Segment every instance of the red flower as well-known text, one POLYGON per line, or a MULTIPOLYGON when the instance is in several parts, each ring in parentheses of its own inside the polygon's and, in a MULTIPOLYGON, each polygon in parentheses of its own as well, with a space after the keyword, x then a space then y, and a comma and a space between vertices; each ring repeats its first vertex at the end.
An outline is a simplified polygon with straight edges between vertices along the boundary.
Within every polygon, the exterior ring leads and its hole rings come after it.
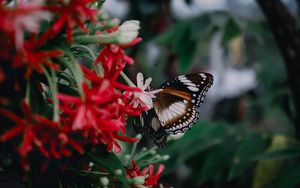
POLYGON ((53 50, 51 51, 23 51, 14 55, 12 67, 17 68, 26 67, 27 70, 25 74, 25 78, 28 79, 30 76, 33 70, 37 71, 39 73, 43 73, 43 71, 41 65, 44 65, 54 69, 55 70, 59 69, 59 65, 55 64, 49 60, 51 59, 49 58, 53 58, 61 56, 64 52, 60 50, 53 50))
POLYGON ((72 42, 72 31, 74 26, 79 26, 82 30, 86 30, 84 24, 88 17, 91 21, 95 22, 95 17, 97 13, 98 10, 91 8, 88 7, 88 4, 95 2, 97 0, 71 0, 73 1, 69 1, 69 3, 65 5, 63 4, 59 6, 52 7, 48 7, 49 10, 53 12, 53 11, 57 11, 59 14, 58 20, 56 20, 52 27, 45 32, 41 38, 37 41, 35 45, 39 46, 45 43, 48 39, 53 37, 57 35, 61 30, 64 27, 66 27, 67 39, 68 43, 72 42))
POLYGON ((154 171, 154 167, 151 163, 149 166, 149 167, 144 168, 141 172, 140 168, 137 165, 133 159, 132 161, 132 169, 128 168, 126 170, 127 177, 131 179, 140 176, 144 176, 145 178, 145 180, 143 184, 144 186, 151 187, 156 186, 158 183, 158 181, 165 167, 163 166, 165 165, 159 165, 158 170, 155 175, 154 171))
POLYGON ((133 59, 128 56, 125 55, 124 50, 120 47, 116 45, 110 44, 111 45, 106 45, 100 52, 96 60, 95 59, 95 64, 102 63, 104 70, 104 77, 112 80, 116 80, 120 73, 122 71, 126 64, 132 64, 134 63, 133 59))
MULTIPOLYGON (((138 116, 140 115, 142 111, 146 110, 146 108, 142 107, 138 107, 135 105, 133 100, 135 100, 134 95, 133 97, 132 92, 141 92, 141 89, 137 87, 128 86, 120 83, 115 80, 110 80, 110 85, 114 88, 119 90, 120 91, 127 91, 122 93, 121 92, 117 93, 116 94, 116 98, 118 98, 119 106, 121 111, 124 111, 125 114, 133 116, 138 116)), ((85 78, 89 80, 91 83, 93 88, 96 88, 100 86, 104 78, 98 76, 96 72, 95 71, 91 71, 85 67, 81 66, 81 68, 84 74, 85 78)))
MULTIPOLYGON (((24 117, 22 118, 9 111, 4 109, 0 109, 0 113, 7 117, 17 124, 12 128, 3 133, 0 137, 1 142, 5 142, 19 135, 23 135, 22 142, 18 149, 18 151, 23 160, 22 161, 23 165, 28 164, 27 159, 29 151, 30 153, 35 147, 44 157, 50 157, 61 158, 62 155, 68 157, 72 154, 69 148, 72 148, 78 152, 83 154, 83 148, 74 140, 66 135, 69 131, 63 127, 58 126, 58 123, 51 121, 44 117, 38 114, 33 114, 31 109, 26 102, 23 101, 21 104, 21 110, 24 117)), ((26 165, 24 168, 28 170, 29 167, 26 165)))
POLYGON ((108 108, 107 104, 110 104, 109 109, 115 105, 110 103, 114 100, 115 94, 114 90, 109 84, 108 80, 103 80, 101 86, 96 89, 89 89, 87 85, 84 82, 82 86, 85 96, 85 100, 79 97, 66 95, 62 94, 58 94, 58 98, 64 103, 73 104, 71 105, 75 107, 73 113, 71 110, 71 116, 75 118, 72 124, 72 129, 77 130, 93 128, 99 132, 106 130, 112 130, 116 131, 121 130, 121 123, 116 119, 118 112, 116 111, 111 113, 100 106, 108 108), (101 125, 97 124, 99 119, 101 119, 101 125))
POLYGON ((85 144, 90 143, 94 144, 94 145, 102 143, 107 144, 108 150, 117 152, 121 151, 121 147, 115 140, 136 141, 136 139, 132 139, 118 135, 120 134, 126 135, 125 125, 126 121, 125 115, 126 107, 121 103, 119 98, 120 94, 115 89, 111 83, 106 79, 101 79, 99 76, 97 81, 93 88, 88 88, 87 84, 83 83, 82 88, 84 92, 84 100, 80 97, 61 94, 57 95, 60 101, 60 107, 62 114, 62 118, 65 122, 65 126, 69 126, 73 131, 77 131, 85 139, 85 144))
MULTIPOLYGON (((23 1, 17 0, 19 1, 15 1, 15 6, 8 6, 0 5, 0 32, 6 33, 4 36, 10 38, 15 44, 17 50, 23 50, 23 46, 24 36, 25 32, 27 31, 31 33, 39 33, 39 25, 41 20, 49 20, 51 16, 49 11, 43 9, 44 0, 39 0, 23 1)), ((7 41, 7 38, 3 39, 7 41)))

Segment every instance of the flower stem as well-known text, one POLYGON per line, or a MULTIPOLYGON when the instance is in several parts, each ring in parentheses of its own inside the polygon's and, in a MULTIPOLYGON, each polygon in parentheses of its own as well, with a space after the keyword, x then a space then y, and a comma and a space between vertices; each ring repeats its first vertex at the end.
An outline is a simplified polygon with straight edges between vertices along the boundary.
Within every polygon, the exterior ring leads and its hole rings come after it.
POLYGON ((57 84, 57 79, 55 73, 55 71, 51 69, 51 76, 48 72, 45 68, 45 67, 42 66, 43 71, 46 77, 49 84, 50 91, 53 104, 53 121, 55 122, 59 122, 59 115, 58 104, 58 100, 56 96, 57 94, 57 87, 56 82, 57 84))
POLYGON ((25 102, 29 105, 30 103, 30 79, 28 79, 26 85, 25 102))
POLYGON ((68 168, 67 170, 76 172, 83 173, 89 175, 87 174, 96 175, 102 175, 100 176, 105 175, 111 175, 109 173, 101 172, 92 171, 84 170, 80 170, 73 168, 68 168))
POLYGON ((127 76, 122 70, 120 74, 125 81, 126 81, 129 86, 136 87, 134 84, 127 76))
POLYGON ((63 62, 65 65, 69 70, 72 74, 73 75, 77 85, 79 93, 82 99, 85 100, 85 96, 84 92, 82 88, 82 83, 84 82, 83 75, 83 74, 80 67, 79 63, 77 63, 75 58, 69 49, 68 49, 63 50, 67 53, 64 53, 71 59, 67 60, 63 60, 63 62))
POLYGON ((74 42, 81 43, 96 43, 105 44, 118 43, 117 36, 118 36, 118 32, 114 32, 114 33, 105 34, 93 35, 85 35, 75 36, 74 38, 74 42))
POLYGON ((135 159, 137 161, 141 159, 149 154, 150 154, 155 150, 157 149, 157 146, 155 146, 145 152, 138 155, 135 159))
POLYGON ((88 47, 84 45, 76 44, 74 44, 74 46, 73 44, 71 48, 74 48, 72 47, 77 48, 81 48, 87 51, 91 56, 94 61, 96 58, 96 57, 92 50, 88 47))
MULTIPOLYGON (((93 61, 94 62, 96 59, 97 58, 94 52, 88 47, 84 45, 76 44, 72 45, 72 47, 76 48, 80 48, 86 51, 90 54, 91 58, 90 56, 91 61, 93 61)), ((99 63, 99 65, 94 64, 96 63, 92 63, 92 65, 94 69, 97 73, 98 75, 103 76, 104 72, 102 67, 99 63)))
POLYGON ((135 142, 133 145, 130 157, 132 158, 130 159, 133 159, 135 155, 138 142, 135 142))

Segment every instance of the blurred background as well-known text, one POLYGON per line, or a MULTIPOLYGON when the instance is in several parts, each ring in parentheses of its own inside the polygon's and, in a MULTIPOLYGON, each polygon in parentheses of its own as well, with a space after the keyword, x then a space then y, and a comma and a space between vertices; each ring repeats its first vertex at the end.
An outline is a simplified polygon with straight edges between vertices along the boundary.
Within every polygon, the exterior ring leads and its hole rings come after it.
POLYGON ((141 29, 140 36, 144 39, 141 43, 128 51, 129 55, 135 59, 135 65, 127 67, 126 72, 134 81, 137 72, 141 72, 147 77, 153 77, 153 88, 157 87, 162 83, 178 75, 203 71, 212 73, 216 79, 200 109, 200 121, 180 139, 170 141, 167 146, 158 150, 159 154, 163 155, 168 154, 171 158, 165 163, 166 170, 162 179, 163 186, 189 187, 298 187, 300 183, 300 144, 297 130, 300 125, 298 120, 296 87, 292 90, 296 69, 294 75, 290 75, 289 57, 295 57, 294 53, 284 54, 285 46, 292 45, 294 39, 288 40, 280 40, 280 35, 294 37, 286 31, 297 30, 299 25, 299 2, 295 0, 273 1, 260 1, 261 6, 254 0, 152 0, 107 0, 104 4, 104 11, 111 17, 117 17, 121 20, 135 19, 141 21, 141 29), (264 15, 272 15, 271 20, 264 15), (277 29, 277 39, 273 34, 277 29), (260 6, 267 7, 263 12, 260 6))

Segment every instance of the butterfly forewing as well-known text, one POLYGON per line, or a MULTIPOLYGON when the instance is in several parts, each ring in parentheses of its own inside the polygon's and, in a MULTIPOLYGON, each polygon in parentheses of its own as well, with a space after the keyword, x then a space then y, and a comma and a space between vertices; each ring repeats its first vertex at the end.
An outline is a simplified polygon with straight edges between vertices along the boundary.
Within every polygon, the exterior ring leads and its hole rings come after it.
POLYGON ((184 132, 189 129, 197 120, 199 116, 198 108, 199 108, 204 99, 205 94, 213 82, 213 76, 208 73, 196 73, 198 74, 183 75, 175 78, 167 82, 163 83, 159 88, 163 90, 157 94, 154 102, 154 106, 155 112, 162 126, 167 133, 178 134, 176 133, 184 132))

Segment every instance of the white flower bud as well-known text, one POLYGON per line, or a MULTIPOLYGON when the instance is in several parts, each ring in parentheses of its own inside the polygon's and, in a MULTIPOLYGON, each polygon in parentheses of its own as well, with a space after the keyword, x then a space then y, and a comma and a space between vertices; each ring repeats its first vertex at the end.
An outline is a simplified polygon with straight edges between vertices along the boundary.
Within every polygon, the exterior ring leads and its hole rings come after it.
POLYGON ((132 179, 132 183, 136 185, 143 185, 145 182, 145 177, 143 176, 137 176, 133 178, 132 179))
POLYGON ((106 177, 101 177, 100 180, 101 184, 106 187, 107 186, 109 185, 109 179, 106 177))
POLYGON ((120 44, 124 44, 124 45, 128 44, 134 40, 138 35, 138 31, 140 28, 140 22, 136 20, 128 20, 130 21, 126 21, 120 25, 118 32, 119 32, 118 41, 120 44))
POLYGON ((155 155, 157 153, 155 152, 157 151, 154 150, 150 151, 151 156, 152 155, 155 155))
POLYGON ((115 175, 122 175, 122 170, 120 169, 116 169, 114 172, 115 175))
POLYGON ((135 138, 140 139, 142 138, 142 135, 141 134, 137 134, 135 138))

